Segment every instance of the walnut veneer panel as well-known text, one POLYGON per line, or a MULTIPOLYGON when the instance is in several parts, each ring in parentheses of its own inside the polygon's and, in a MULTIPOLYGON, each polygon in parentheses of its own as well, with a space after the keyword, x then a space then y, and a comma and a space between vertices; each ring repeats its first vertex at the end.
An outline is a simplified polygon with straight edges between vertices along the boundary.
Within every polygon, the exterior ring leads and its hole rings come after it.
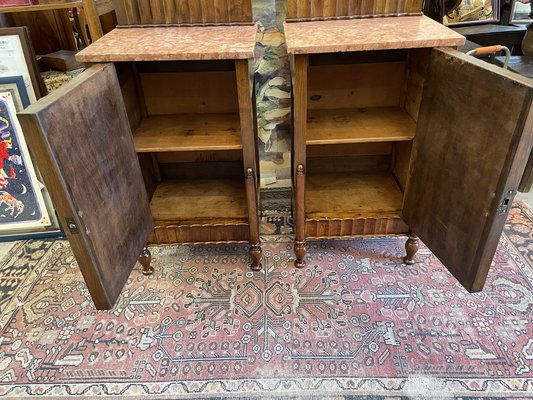
POLYGON ((287 15, 287 20, 293 20, 298 21, 310 19, 338 19, 387 16, 420 15, 423 5, 421 0, 288 0, 287 15))
POLYGON ((253 23, 251 0, 115 0, 118 25, 144 25, 159 24, 182 25, 192 24, 196 25, 205 24, 228 24, 253 23))
POLYGON ((317 21, 297 23, 285 23, 285 34, 289 54, 304 54, 377 50, 449 46, 459 46, 465 44, 465 37, 425 16, 408 16, 406 17, 388 17, 377 19, 364 19, 317 21))
POLYGON ((256 39, 256 28, 252 25, 247 26, 208 26, 186 27, 156 27, 115 29, 77 54, 76 59, 82 62, 152 61, 177 60, 245 59, 253 58, 256 39))

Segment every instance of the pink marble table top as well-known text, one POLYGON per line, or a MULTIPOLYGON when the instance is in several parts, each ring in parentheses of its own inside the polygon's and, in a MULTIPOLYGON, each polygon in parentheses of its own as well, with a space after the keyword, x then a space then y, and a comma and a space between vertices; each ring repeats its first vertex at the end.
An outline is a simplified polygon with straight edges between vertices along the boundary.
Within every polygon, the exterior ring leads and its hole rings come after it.
POLYGON ((289 54, 305 54, 372 50, 450 46, 459 46, 465 44, 465 37, 425 16, 406 16, 404 17, 394 17, 374 18, 285 23, 285 33, 289 54))
POLYGON ((242 59, 253 58, 256 39, 256 27, 252 25, 241 25, 237 26, 214 26, 123 28, 115 29, 77 54, 76 59, 82 62, 151 61, 168 60, 203 60, 226 59, 242 59))

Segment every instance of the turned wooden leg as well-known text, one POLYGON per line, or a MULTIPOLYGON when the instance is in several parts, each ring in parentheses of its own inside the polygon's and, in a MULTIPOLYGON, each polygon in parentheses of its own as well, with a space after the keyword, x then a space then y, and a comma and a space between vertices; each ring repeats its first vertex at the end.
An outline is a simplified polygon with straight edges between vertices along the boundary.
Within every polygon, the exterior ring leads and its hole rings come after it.
POLYGON ((408 265, 412 265, 415 264, 415 256, 419 249, 419 240, 417 236, 411 231, 409 233, 408 239, 405 244, 406 254, 407 255, 403 258, 403 262, 408 265))
POLYGON ((305 241, 305 168, 303 164, 299 164, 296 169, 295 184, 295 236, 294 251, 296 259, 294 264, 296 268, 304 268, 306 264, 304 259, 306 254, 305 241))
POLYGON ((151 258, 152 260, 151 254, 147 247, 144 247, 138 259, 139 263, 141 264, 143 268, 142 270, 142 274, 147 276, 153 274, 154 270, 154 268, 150 265, 151 263, 151 258))
POLYGON ((250 268, 254 271, 260 271, 262 267, 261 259, 262 257, 262 250, 259 244, 255 244, 250 246, 249 252, 251 260, 250 268))
POLYGON ((305 241, 295 241, 294 247, 294 251, 296 258, 295 263, 294 263, 297 268, 304 268, 306 265, 305 259, 304 259, 306 254, 305 241))

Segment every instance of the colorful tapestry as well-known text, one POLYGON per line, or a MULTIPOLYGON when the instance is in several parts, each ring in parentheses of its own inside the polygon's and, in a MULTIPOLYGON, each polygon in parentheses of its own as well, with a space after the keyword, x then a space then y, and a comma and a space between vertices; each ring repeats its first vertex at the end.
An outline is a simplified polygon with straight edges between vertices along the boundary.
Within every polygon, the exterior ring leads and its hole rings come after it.
POLYGON ((513 206, 483 293, 468 294, 425 247, 420 248, 417 265, 409 266, 400 264, 405 238, 376 238, 309 242, 308 267, 299 271, 292 266, 292 241, 264 243, 264 270, 255 273, 247 269, 246 245, 196 245, 153 248, 155 274, 146 278, 136 266, 114 309, 96 312, 70 249, 66 241, 30 241, 22 243, 2 262, 0 282, 4 296, 0 303, 0 396, 23 397, 42 393, 53 399, 121 394, 130 398, 214 398, 262 396, 266 398, 355 398, 366 395, 453 398, 457 396, 525 397, 533 395, 533 213, 521 204, 513 206))

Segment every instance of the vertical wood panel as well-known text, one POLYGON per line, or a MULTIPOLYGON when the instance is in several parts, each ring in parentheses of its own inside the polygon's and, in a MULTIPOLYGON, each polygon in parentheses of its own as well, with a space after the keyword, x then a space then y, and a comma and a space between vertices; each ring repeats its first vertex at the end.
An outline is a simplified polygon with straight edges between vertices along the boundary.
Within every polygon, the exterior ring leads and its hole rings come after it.
POLYGON ((161 24, 165 23, 165 18, 164 9, 165 1, 159 0, 150 0, 150 4, 152 20, 152 23, 161 24))
POLYGON ((201 3, 200 0, 188 0, 189 22, 189 23, 194 24, 202 24, 203 22, 201 3))
POLYGON ((315 1, 310 1, 310 8, 309 12, 310 12, 309 16, 305 16, 307 17, 322 18, 324 17, 324 4, 326 0, 313 0, 315 1))
POLYGON ((371 16, 376 16, 414 14, 421 14, 422 10, 422 0, 302 0, 288 0, 287 13, 287 20, 318 19, 345 18, 371 16))
MULTIPOLYGON (((120 25, 178 24, 194 25, 209 24, 252 23, 253 21, 251 0, 116 0, 117 20, 120 25)), ((296 2, 292 3, 292 5, 296 11, 296 2)))
POLYGON ((201 4, 201 9, 202 13, 203 23, 210 23, 208 22, 214 23, 216 20, 215 5, 215 1, 213 0, 200 0, 201 4))
POLYGON ((150 0, 137 0, 138 8, 139 12, 140 22, 142 24, 147 24, 151 23, 152 19, 151 5, 150 0))
POLYGON ((229 19, 228 4, 226 0, 214 0, 215 16, 215 22, 218 23, 223 23, 229 21, 229 19))
POLYGON ((126 16, 127 22, 127 24, 140 24, 139 12, 138 9, 137 2, 135 1, 125 1, 124 4, 124 8, 126 16))
POLYGON ((169 24, 174 22, 175 21, 175 17, 176 11, 174 0, 163 0, 163 4, 164 20, 166 24, 169 24))

